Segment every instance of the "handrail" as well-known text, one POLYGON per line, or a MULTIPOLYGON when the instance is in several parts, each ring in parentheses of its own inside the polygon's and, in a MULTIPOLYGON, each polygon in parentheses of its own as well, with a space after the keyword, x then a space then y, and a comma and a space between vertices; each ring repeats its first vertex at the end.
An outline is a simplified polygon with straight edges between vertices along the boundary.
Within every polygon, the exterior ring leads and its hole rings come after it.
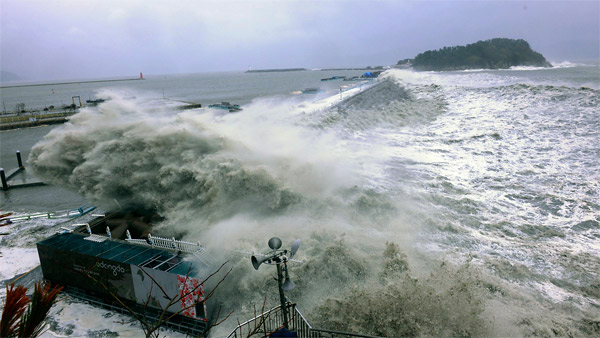
MULTIPOLYGON (((287 323, 284 324, 283 313, 280 305, 279 305, 267 311, 266 311, 259 315, 236 326, 227 337, 230 338, 246 337, 250 335, 258 334, 264 337, 268 336, 283 327, 287 324, 289 329, 298 331, 297 325, 298 321, 296 320, 295 311, 291 312, 287 323)), ((287 303, 288 308, 295 308, 295 303, 287 303)))
POLYGON ((281 305, 275 307, 257 316, 238 325, 226 338, 248 337, 249 335, 260 334, 264 337, 268 336, 282 327, 286 324, 289 329, 296 332, 299 338, 318 338, 343 336, 348 337, 375 338, 383 338, 381 337, 359 334, 330 330, 313 328, 295 305, 294 303, 287 303, 287 307, 292 309, 287 323, 284 323, 282 314, 281 305))
POLYGON ((350 337, 354 337, 373 338, 382 338, 384 337, 377 336, 365 335, 361 334, 351 333, 339 331, 329 330, 323 329, 311 328, 312 333, 313 332, 321 332, 328 333, 350 337))
MULTIPOLYGON (((238 327, 241 326, 245 325, 253 321, 262 317, 263 317, 271 312, 281 308, 281 305, 279 305, 253 318, 242 323, 238 325, 238 327)), ((232 332, 233 334, 233 331, 232 332)))

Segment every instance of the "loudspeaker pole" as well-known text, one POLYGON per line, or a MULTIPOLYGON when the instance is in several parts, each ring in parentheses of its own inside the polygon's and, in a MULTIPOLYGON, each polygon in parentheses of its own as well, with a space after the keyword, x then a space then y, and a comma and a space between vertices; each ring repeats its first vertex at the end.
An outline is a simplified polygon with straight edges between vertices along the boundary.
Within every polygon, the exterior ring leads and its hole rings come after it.
POLYGON ((283 312, 284 322, 284 327, 287 328, 288 326, 288 314, 285 297, 283 287, 283 279, 282 266, 281 266, 283 262, 280 261, 276 263, 277 269, 278 284, 281 307, 283 312))
POLYGON ((292 260, 300 245, 300 240, 298 239, 294 242, 290 251, 286 250, 280 250, 282 243, 280 239, 276 237, 272 237, 268 243, 270 250, 267 254, 261 254, 259 259, 256 255, 251 256, 251 261, 254 268, 258 270, 261 264, 277 265, 277 277, 281 308, 283 315, 283 326, 287 331, 288 327, 289 316, 286 298, 284 294, 284 290, 289 291, 293 289, 295 285, 289 278, 287 263, 292 260), (285 269, 285 283, 284 278, 283 269, 285 269))

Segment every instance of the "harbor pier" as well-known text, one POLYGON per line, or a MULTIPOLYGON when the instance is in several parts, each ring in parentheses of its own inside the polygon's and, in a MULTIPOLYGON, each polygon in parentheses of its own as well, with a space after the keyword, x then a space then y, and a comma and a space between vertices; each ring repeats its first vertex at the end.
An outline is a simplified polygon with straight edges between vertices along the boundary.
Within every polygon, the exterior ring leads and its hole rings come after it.
POLYGON ((12 188, 20 188, 45 185, 45 183, 40 181, 36 181, 20 183, 10 184, 9 183, 10 180, 26 169, 22 162, 20 151, 17 150, 16 153, 18 167, 9 171, 6 174, 4 169, 0 167, 0 179, 2 187, 2 190, 6 191, 12 188))

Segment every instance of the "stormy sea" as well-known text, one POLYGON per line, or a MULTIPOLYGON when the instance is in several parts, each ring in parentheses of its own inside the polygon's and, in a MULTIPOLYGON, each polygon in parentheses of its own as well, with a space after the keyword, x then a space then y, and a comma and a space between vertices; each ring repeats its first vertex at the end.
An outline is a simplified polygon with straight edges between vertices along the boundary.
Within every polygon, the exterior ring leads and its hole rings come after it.
MULTIPOLYGON (((157 235, 201 243, 219 262, 226 262, 233 270, 216 290, 215 298, 232 317, 213 329, 211 336, 224 337, 238 324, 254 316, 255 310, 279 305, 275 269, 267 266, 254 271, 248 253, 266 252, 268 239, 277 235, 288 248, 296 238, 303 242, 288 271, 297 288, 287 293, 313 327, 387 337, 600 336, 600 68, 596 65, 561 63, 552 68, 523 68, 445 72, 418 72, 396 69, 385 70, 378 79, 345 91, 330 82, 315 96, 289 94, 294 89, 319 86, 320 71, 279 74, 229 74, 225 79, 208 76, 146 79, 154 88, 99 87, 86 89, 107 100, 97 106, 84 108, 63 125, 1 132, 3 166, 9 166, 16 146, 26 147, 28 174, 52 185, 0 193, 2 212, 24 214, 88 202, 107 212, 116 208, 153 211, 164 218, 154 231, 157 235), (242 103, 243 111, 231 113, 209 109, 176 110, 163 92, 183 100, 230 99, 242 103), (203 94, 202 83, 219 81, 221 91, 203 94), (242 88, 232 94, 233 82, 242 88)), ((141 333, 129 318, 73 300, 59 301, 50 314, 48 336, 135 336, 141 333)), ((19 222, 0 228, 1 279, 6 280, 37 265, 35 243, 59 230, 60 221, 38 219, 19 222)))

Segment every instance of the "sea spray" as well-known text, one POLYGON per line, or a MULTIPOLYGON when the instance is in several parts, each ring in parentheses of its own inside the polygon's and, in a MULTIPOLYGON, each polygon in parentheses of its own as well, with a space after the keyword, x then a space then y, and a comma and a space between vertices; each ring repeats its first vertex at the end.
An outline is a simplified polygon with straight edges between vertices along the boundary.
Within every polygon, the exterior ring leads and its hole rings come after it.
POLYGON ((305 263, 290 265, 290 276, 298 286, 288 294, 315 326, 343 328, 363 333, 462 336, 580 335, 597 333, 597 254, 589 254, 597 238, 597 175, 581 168, 597 168, 597 149, 591 146, 597 124, 598 92, 594 90, 513 83, 514 77, 501 77, 490 73, 440 74, 391 71, 383 75, 393 81, 372 92, 378 99, 372 99, 367 92, 329 109, 310 111, 308 103, 299 109, 259 99, 236 115, 191 111, 182 113, 121 99, 75 115, 71 123, 55 131, 36 147, 30 160, 37 173, 47 181, 70 186, 110 209, 118 203, 126 207, 149 208, 167 218, 156 230, 200 242, 235 268, 220 289, 218 300, 235 312, 222 333, 253 315, 254 305, 259 310, 266 299, 266 308, 278 303, 274 271, 267 266, 255 272, 244 252, 262 252, 270 236, 279 236, 288 247, 295 238, 303 239, 297 258, 305 263), (575 175, 561 177, 560 172, 570 172, 564 165, 547 160, 549 150, 553 158, 567 160, 575 175), (577 225, 587 220, 591 229, 578 230, 577 225), (388 250, 387 241, 398 243, 398 250, 388 250), (561 138, 555 131, 567 131, 572 137, 561 138), (546 187, 559 188, 547 194, 546 187))
MULTIPOLYGON (((31 151, 30 162, 37 175, 49 182, 71 187, 108 209, 118 206, 159 213, 167 219, 156 229, 163 234, 178 235, 187 240, 200 241, 221 260, 229 260, 234 269, 216 298, 230 309, 237 311, 236 318, 241 321, 252 315, 253 305, 277 304, 274 284, 267 269, 252 270, 247 256, 235 254, 240 251, 260 251, 269 237, 276 235, 291 243, 291 239, 302 238, 303 244, 299 256, 305 263, 290 268, 298 287, 288 294, 307 312, 335 309, 326 302, 347 297, 357 288, 383 290, 379 281, 383 264, 381 257, 386 241, 395 240, 405 246, 418 223, 421 212, 411 208, 408 197, 399 195, 393 199, 363 184, 349 153, 338 145, 344 140, 327 130, 304 127, 294 113, 257 102, 238 117, 185 112, 176 113, 166 109, 141 107, 112 93, 112 100, 93 109, 84 109, 66 125, 53 131, 31 151), (283 118, 276 113, 287 115, 289 120, 283 118), (237 294, 234 300, 226 295, 237 294)), ((351 326, 359 332, 373 332, 371 327, 351 326)), ((393 84, 385 92, 404 93, 393 84)), ((404 94, 388 102, 407 100, 404 94)), ((358 105, 356 100, 349 107, 358 105)))
POLYGON ((489 323, 483 318, 485 291, 479 282, 478 271, 467 263, 457 267, 444 263, 434 268, 434 273, 424 278, 414 278, 409 275, 409 265, 406 260, 406 256, 401 252, 396 244, 388 242, 377 267, 380 276, 378 280, 372 278, 366 283, 358 283, 350 288, 340 297, 331 297, 314 311, 310 317, 315 319, 313 324, 345 332, 363 331, 373 335, 390 337, 399 336, 461 336, 465 337, 482 336, 489 334, 489 323))
MULTIPOLYGON (((52 183, 68 186, 101 203, 110 204, 115 198, 121 206, 156 209, 159 213, 195 211, 200 212, 195 217, 205 219, 208 224, 245 211, 270 212, 287 208, 302 201, 304 197, 329 189, 338 182, 346 181, 334 176, 336 171, 316 167, 309 162, 299 161, 286 155, 276 156, 277 151, 288 153, 295 151, 281 142, 283 132, 274 128, 261 129, 254 125, 247 125, 254 133, 239 132, 238 139, 226 125, 220 129, 218 124, 208 125, 205 118, 193 113, 150 112, 131 105, 131 101, 114 99, 100 106, 98 110, 85 109, 62 128, 53 131, 32 150, 30 162, 37 175, 52 183), (264 143, 259 147, 259 141, 248 138, 262 136, 264 143), (239 141, 240 135, 247 139, 239 141), (269 138, 275 144, 268 144, 269 138)), ((287 140, 294 144, 293 136, 288 133, 287 140)))
MULTIPOLYGON (((352 175, 352 165, 341 156, 333 135, 326 132, 303 127, 293 120, 287 125, 267 118, 273 111, 264 112, 261 104, 247 110, 248 115, 241 118, 245 126, 227 116, 201 115, 194 112, 175 113, 168 110, 146 109, 112 95, 113 99, 95 109, 84 109, 66 125, 53 131, 31 151, 30 162, 37 175, 47 181, 75 189, 109 209, 114 206, 157 212, 167 219, 157 229, 163 233, 183 235, 183 239, 200 241, 213 251, 222 250, 216 257, 228 259, 222 251, 259 250, 270 236, 275 235, 288 239, 303 238, 302 253, 308 260, 299 267, 296 278, 299 288, 290 294, 309 311, 333 294, 341 296, 358 283, 371 281, 371 276, 377 276, 377 266, 368 263, 378 256, 385 241, 392 238, 406 244, 417 223, 410 224, 410 212, 398 212, 410 208, 374 190, 361 187, 360 179, 352 175)), ((246 289, 235 302, 222 295, 221 301, 239 306, 241 318, 250 315, 249 304, 260 304, 263 297, 268 297, 270 305, 274 293, 265 291, 261 288, 268 274, 264 269, 258 273, 249 269, 248 257, 230 258, 235 269, 231 277, 222 287, 223 295, 246 289)))

